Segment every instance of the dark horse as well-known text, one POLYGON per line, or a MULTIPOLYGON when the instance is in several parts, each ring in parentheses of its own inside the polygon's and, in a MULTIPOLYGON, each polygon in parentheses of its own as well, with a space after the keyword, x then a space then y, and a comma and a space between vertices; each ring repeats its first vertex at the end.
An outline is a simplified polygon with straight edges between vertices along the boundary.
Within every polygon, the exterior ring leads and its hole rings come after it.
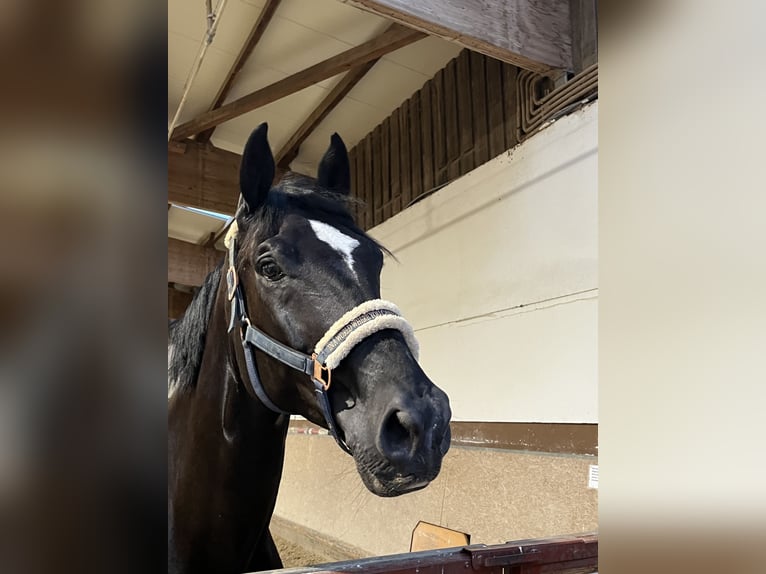
MULTIPOLYGON (((228 264, 210 273, 183 317, 169 327, 168 366, 168 566, 171 573, 237 573, 282 567, 269 528, 282 471, 284 450, 290 412, 331 430, 339 445, 353 456, 363 483, 377 496, 395 496, 421 489, 436 477, 450 442, 449 421, 451 415, 447 396, 430 381, 416 361, 417 348, 412 331, 393 304, 380 300, 380 275, 383 263, 383 249, 356 225, 348 209, 350 180, 347 150, 336 133, 320 164, 317 180, 292 175, 272 188, 275 165, 267 139, 266 123, 251 134, 243 154, 240 174, 241 200, 228 241, 228 264)), ((319 468, 315 480, 323 480, 319 468)))

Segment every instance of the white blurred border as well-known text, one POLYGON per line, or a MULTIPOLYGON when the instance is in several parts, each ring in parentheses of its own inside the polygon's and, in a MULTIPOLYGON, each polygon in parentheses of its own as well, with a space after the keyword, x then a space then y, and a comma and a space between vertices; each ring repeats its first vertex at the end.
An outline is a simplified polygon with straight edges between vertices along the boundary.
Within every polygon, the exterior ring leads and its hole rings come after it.
POLYGON ((600 243, 600 523, 605 534, 624 526, 697 530, 725 525, 749 533, 762 532, 766 521, 766 260, 766 134, 764 68, 766 56, 766 4, 754 2, 673 1, 630 6, 600 5, 599 231, 600 243))

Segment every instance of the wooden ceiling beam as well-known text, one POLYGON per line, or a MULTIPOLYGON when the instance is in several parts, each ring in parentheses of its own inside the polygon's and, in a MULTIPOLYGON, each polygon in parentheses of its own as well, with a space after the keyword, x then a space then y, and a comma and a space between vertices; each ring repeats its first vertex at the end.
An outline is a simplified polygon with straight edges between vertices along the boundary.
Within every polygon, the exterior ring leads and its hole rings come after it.
POLYGON ((572 29, 572 49, 573 71, 578 74, 598 61, 598 29, 597 0, 570 0, 570 17, 572 29))
MULTIPOLYGON (((234 83, 236 77, 242 69, 266 30, 274 15, 281 1, 282 0, 267 0, 260 13, 246 41, 229 71, 212 104, 210 110, 216 109, 222 106, 234 83)), ((196 141, 204 143, 209 141, 215 128, 214 127, 197 134, 196 141)))
POLYGON ((176 204, 209 210, 228 215, 234 214, 239 196, 239 171, 241 155, 189 140, 186 143, 185 153, 178 153, 169 147, 168 154, 168 202, 176 204))
POLYGON ((261 89, 201 115, 175 128, 171 139, 182 140, 299 91, 319 82, 403 47, 423 38, 425 34, 400 25, 394 24, 383 33, 375 38, 285 78, 261 89))
POLYGON ((223 252, 203 246, 168 237, 168 283, 177 283, 190 286, 200 286, 206 277, 220 262, 224 256, 223 252))
POLYGON ((301 145, 324 119, 343 99, 376 63, 378 58, 351 69, 312 112, 276 155, 275 160, 278 167, 284 170, 288 169, 291 162, 297 157, 301 145))
POLYGON ((529 70, 541 73, 554 69, 572 69, 571 27, 568 2, 564 0, 340 0, 347 3, 399 23, 457 43, 469 49, 529 70))

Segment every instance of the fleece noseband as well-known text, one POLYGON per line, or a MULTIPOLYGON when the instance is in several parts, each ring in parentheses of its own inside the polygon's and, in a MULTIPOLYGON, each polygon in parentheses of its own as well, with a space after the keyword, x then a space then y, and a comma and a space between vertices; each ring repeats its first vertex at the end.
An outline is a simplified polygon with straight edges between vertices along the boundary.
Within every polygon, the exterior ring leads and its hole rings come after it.
POLYGON ((239 320, 241 339, 250 386, 253 393, 268 409, 280 414, 290 414, 273 403, 265 391, 259 377, 253 349, 258 349, 284 364, 309 376, 314 386, 319 406, 327 424, 329 432, 344 451, 351 454, 350 448, 339 434, 330 403, 328 392, 330 388, 332 372, 351 351, 366 338, 383 329, 395 329, 400 331, 416 360, 418 356, 418 345, 411 325, 401 316, 401 312, 393 303, 380 299, 365 301, 347 312, 334 323, 317 343, 312 354, 308 355, 279 342, 250 323, 235 267, 235 240, 238 232, 237 221, 233 221, 225 238, 229 263, 226 276, 227 284, 227 297, 231 305, 229 332, 233 329, 235 321, 239 320))

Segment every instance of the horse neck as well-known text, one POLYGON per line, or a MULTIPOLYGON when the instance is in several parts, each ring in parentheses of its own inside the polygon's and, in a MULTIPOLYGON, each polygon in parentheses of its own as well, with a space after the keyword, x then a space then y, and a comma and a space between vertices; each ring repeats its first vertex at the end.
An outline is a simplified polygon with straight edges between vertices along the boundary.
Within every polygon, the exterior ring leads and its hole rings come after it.
POLYGON ((289 417, 274 414, 245 392, 233 345, 238 341, 227 333, 225 286, 220 285, 209 321, 203 357, 196 386, 191 391, 175 398, 169 414, 169 430, 172 446, 169 455, 169 493, 173 506, 173 524, 180 547, 193 549, 193 554, 206 553, 212 563, 221 564, 221 560, 239 567, 248 560, 253 548, 265 533, 273 511, 282 470, 285 438, 289 417))

